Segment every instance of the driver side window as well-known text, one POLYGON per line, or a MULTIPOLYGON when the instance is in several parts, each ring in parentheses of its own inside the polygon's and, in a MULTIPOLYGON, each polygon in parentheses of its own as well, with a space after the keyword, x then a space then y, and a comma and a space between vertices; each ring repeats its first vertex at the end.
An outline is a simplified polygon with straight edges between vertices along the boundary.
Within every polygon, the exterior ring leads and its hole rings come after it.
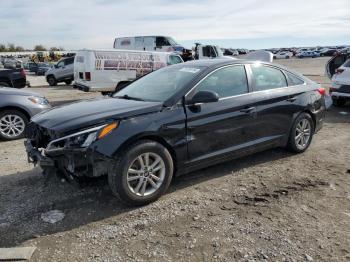
POLYGON ((229 97, 244 94, 248 92, 248 87, 247 78, 244 66, 230 66, 218 70, 213 73, 205 78, 196 88, 196 92, 201 91, 211 91, 217 93, 219 96, 219 98, 229 97))
POLYGON ((64 66, 64 61, 62 61, 58 63, 57 66, 59 68, 64 66))

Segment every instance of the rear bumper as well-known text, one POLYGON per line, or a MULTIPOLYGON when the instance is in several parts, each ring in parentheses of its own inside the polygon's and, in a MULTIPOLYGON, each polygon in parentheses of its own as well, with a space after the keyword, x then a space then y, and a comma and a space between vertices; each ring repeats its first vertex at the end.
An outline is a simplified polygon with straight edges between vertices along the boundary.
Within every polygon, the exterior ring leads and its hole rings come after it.
POLYGON ((331 95, 332 99, 337 99, 342 98, 349 99, 350 101, 350 93, 334 92, 332 92, 331 95))

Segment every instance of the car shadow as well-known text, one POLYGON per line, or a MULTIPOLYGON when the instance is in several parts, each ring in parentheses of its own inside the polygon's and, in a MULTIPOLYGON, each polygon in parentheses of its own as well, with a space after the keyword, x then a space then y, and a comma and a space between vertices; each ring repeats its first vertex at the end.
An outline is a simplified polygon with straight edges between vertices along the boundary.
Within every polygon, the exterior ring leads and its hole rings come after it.
MULTIPOLYGON (((4 176, 0 177, 0 183, 1 187, 0 194, 0 247, 9 247, 21 244, 27 240, 42 236, 70 230, 94 222, 106 219, 135 209, 123 205, 117 198, 113 196, 108 186, 106 177, 95 179, 88 179, 83 187, 77 187, 67 183, 54 176, 45 177, 41 174, 41 170, 37 167, 30 171, 4 176), (65 212, 65 218, 61 221, 54 224, 43 223, 40 215, 51 210, 59 210, 65 212)), ((293 154, 283 149, 274 149, 239 159, 223 163, 178 177, 175 177, 167 193, 173 193, 182 189, 188 187, 201 183, 208 180, 229 175, 242 169, 267 162, 289 157, 293 154)))
POLYGON ((347 104, 341 107, 339 107, 331 106, 326 113, 325 123, 335 124, 336 123, 350 123, 350 102, 347 102, 347 104))

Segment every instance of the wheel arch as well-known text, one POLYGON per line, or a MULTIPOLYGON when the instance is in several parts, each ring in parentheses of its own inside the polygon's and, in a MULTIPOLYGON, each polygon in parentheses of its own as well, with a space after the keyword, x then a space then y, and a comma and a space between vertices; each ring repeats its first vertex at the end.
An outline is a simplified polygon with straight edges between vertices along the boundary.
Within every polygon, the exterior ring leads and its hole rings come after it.
POLYGON ((163 137, 152 134, 141 134, 132 137, 122 143, 116 151, 114 152, 113 156, 117 156, 122 152, 129 146, 139 141, 144 140, 149 140, 157 142, 166 148, 169 152, 172 158, 173 162, 174 173, 176 172, 177 168, 177 158, 175 150, 173 148, 163 137))
POLYGON ((31 117, 31 116, 28 111, 27 111, 24 109, 20 107, 14 106, 3 106, 5 107, 0 107, 0 112, 2 112, 8 110, 16 110, 22 113, 27 117, 28 121, 30 121, 31 117))

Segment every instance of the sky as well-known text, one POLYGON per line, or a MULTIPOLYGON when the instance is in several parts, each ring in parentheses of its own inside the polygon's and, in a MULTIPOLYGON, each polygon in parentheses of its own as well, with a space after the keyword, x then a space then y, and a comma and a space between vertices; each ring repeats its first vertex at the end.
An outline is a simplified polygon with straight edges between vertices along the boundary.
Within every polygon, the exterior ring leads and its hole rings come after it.
POLYGON ((143 35, 160 35, 171 36, 178 42, 188 48, 192 47, 193 43, 198 42, 205 44, 215 44, 225 47, 258 49, 263 48, 298 46, 339 45, 350 44, 350 0, 247 0, 243 1, 223 0, 123 0, 57 0, 53 1, 41 0, 1 0, 0 17, 0 43, 13 43, 30 49, 37 44, 42 44, 47 47, 58 46, 73 50, 85 48, 112 48, 115 37, 143 35))

